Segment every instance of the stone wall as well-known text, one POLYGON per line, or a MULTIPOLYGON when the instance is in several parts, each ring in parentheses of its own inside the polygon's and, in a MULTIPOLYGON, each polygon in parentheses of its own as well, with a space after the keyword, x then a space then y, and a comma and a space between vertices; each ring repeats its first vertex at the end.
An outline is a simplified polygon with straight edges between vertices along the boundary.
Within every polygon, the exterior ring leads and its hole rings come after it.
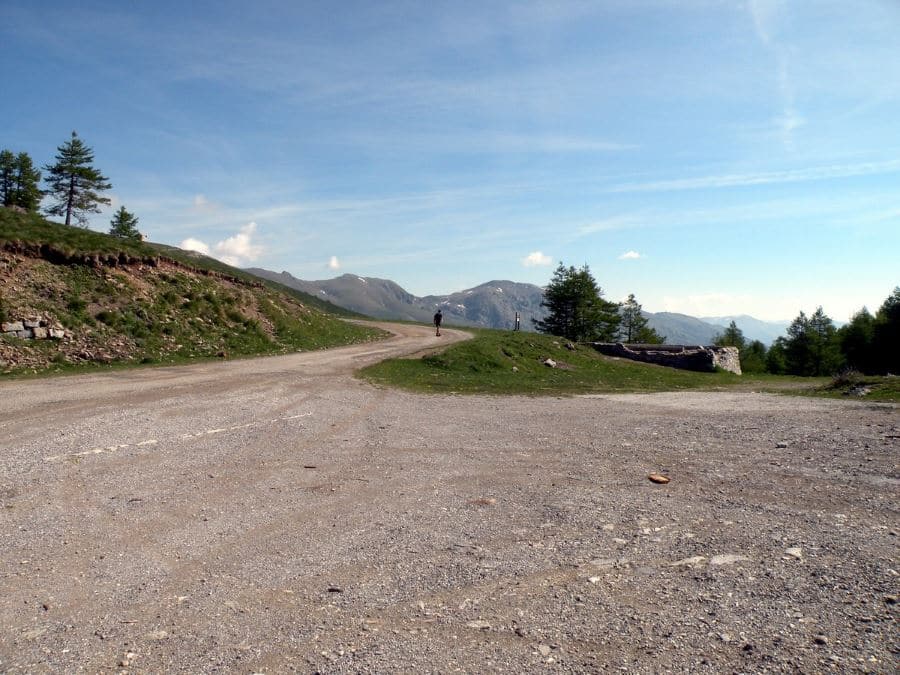
POLYGON ((57 323, 52 323, 45 319, 37 317, 4 322, 0 323, 0 333, 7 336, 30 340, 35 339, 62 339, 71 336, 68 332, 64 330, 62 325, 57 323))
POLYGON ((741 374, 739 351, 736 347, 674 345, 659 345, 608 343, 591 343, 593 347, 602 354, 677 368, 705 372, 712 372, 719 368, 726 371, 741 374))

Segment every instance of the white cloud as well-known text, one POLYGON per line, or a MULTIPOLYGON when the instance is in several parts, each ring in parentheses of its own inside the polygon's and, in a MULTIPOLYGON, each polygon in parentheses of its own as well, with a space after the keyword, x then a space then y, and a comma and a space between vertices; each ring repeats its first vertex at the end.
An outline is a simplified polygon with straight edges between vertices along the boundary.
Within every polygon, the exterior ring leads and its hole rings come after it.
POLYGON ((329 260, 327 265, 330 270, 336 270, 340 269, 340 262, 336 256, 332 256, 329 260))
POLYGON ((639 259, 643 257, 638 251, 630 250, 619 256, 619 260, 635 260, 639 259))
POLYGON ((186 250, 194 251, 202 253, 206 255, 210 255, 210 247, 204 242, 194 238, 189 238, 184 240, 179 244, 179 248, 186 250))
POLYGON ((256 231, 257 225, 254 221, 242 226, 238 233, 211 246, 200 240, 193 238, 184 239, 179 246, 183 249, 195 251, 212 256, 229 265, 239 267, 260 257, 263 252, 263 247, 253 243, 252 239, 256 231))
POLYGON ((539 251, 534 251, 521 260, 523 266, 527 267, 544 266, 548 266, 552 264, 552 258, 539 251))
POLYGON ((217 258, 230 265, 239 266, 246 261, 256 260, 263 252, 263 247, 252 243, 252 238, 256 231, 257 226, 256 222, 251 222, 241 228, 239 233, 216 244, 213 248, 217 258))

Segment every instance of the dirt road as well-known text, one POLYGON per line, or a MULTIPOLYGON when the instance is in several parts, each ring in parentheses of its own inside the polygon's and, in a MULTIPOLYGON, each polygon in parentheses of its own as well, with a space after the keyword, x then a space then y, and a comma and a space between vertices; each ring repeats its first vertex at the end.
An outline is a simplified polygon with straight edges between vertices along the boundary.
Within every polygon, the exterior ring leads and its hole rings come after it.
MULTIPOLYGON (((313 354, 0 384, 0 672, 555 672, 778 671, 893 672, 897 667, 898 519, 900 417, 894 406, 744 394, 699 393, 563 398, 420 396, 377 389, 351 378, 353 369, 380 358, 434 347, 436 338, 425 328, 402 326, 393 341, 313 354), (646 480, 654 470, 672 477, 666 486, 646 480)), ((465 336, 446 330, 443 342, 465 336)))

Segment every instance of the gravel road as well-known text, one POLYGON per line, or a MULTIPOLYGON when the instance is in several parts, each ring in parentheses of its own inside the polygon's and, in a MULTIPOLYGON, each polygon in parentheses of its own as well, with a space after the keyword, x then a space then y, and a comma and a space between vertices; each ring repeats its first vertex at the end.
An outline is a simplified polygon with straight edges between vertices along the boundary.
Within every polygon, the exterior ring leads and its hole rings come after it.
MULTIPOLYGON (((562 398, 426 396, 383 390, 353 379, 351 370, 381 358, 435 347, 437 340, 426 327, 396 326, 397 337, 383 343, 290 356, 0 384, 0 672, 448 673, 453 672, 897 672, 900 643, 897 632, 900 416, 896 406, 742 393, 680 393, 562 398), (647 480, 654 471, 672 478, 667 485, 647 480)), ((447 329, 439 344, 465 337, 447 329)))

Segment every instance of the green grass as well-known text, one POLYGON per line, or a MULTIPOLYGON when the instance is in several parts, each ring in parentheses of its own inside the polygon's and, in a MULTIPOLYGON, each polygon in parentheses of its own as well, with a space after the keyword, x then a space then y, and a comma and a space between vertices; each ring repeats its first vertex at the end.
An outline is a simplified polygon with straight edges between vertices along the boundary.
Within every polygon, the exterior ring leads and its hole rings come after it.
POLYGON ((35 213, 19 213, 12 210, 0 208, 0 242, 19 242, 30 244, 45 245, 68 256, 76 253, 97 254, 109 254, 126 253, 135 257, 154 256, 158 254, 150 245, 142 242, 132 242, 80 227, 68 226, 50 221, 35 213))
POLYGON ((338 306, 330 302, 309 294, 274 281, 257 276, 243 270, 228 265, 216 259, 197 252, 185 250, 163 244, 147 243, 159 255, 169 258, 193 269, 213 271, 251 283, 260 283, 266 287, 284 294, 294 297, 305 305, 336 316, 364 319, 369 317, 338 306))
POLYGON ((739 376, 728 372, 700 373, 604 357, 588 346, 579 345, 573 352, 565 348, 566 341, 548 336, 530 333, 475 329, 475 339, 453 345, 444 352, 415 359, 393 359, 362 369, 359 374, 373 383, 421 392, 481 394, 558 395, 593 393, 650 392, 699 389, 705 390, 730 389, 800 393, 814 391, 826 381, 822 378, 799 378, 767 375, 739 376), (552 368, 542 364, 548 357, 557 362, 558 367, 552 368))
POLYGON ((835 398, 845 398, 867 400, 900 402, 900 376, 874 376, 866 375, 856 372, 840 374, 816 390, 815 394, 835 398))
POLYGON ((254 276, 208 257, 157 244, 127 241, 89 230, 52 223, 37 215, 0 209, 0 246, 20 255, 5 255, 5 282, 0 284, 0 319, 19 318, 39 313, 59 322, 74 335, 74 341, 20 340, 2 334, 0 342, 4 354, 12 354, 12 365, 2 369, 3 375, 22 375, 37 372, 68 372, 141 363, 175 363, 226 356, 230 358, 304 351, 370 341, 385 336, 382 331, 341 320, 354 315, 312 296, 254 276), (136 275, 134 266, 86 264, 85 256, 117 257, 117 262, 167 258, 181 264, 150 267, 136 275), (17 289, 5 283, 13 279, 17 289))

